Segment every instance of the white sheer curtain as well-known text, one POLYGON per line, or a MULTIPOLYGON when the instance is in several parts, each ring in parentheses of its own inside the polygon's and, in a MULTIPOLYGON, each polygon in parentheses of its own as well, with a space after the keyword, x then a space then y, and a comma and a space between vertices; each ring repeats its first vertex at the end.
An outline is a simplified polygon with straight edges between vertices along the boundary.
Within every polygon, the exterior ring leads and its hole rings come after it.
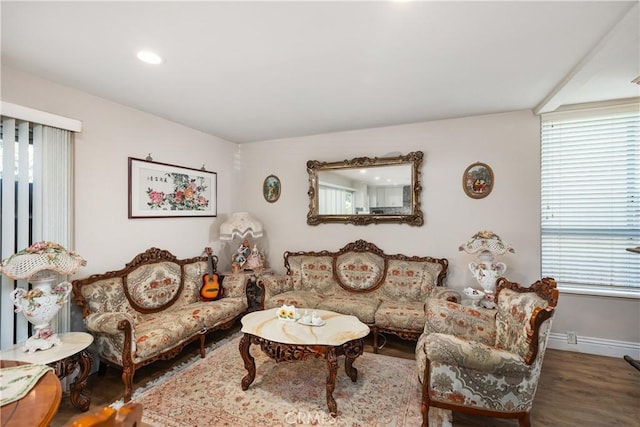
MULTIPOLYGON (((73 247, 73 184, 73 132, 66 130, 2 116, 2 140, 0 144, 2 160, 2 194, 1 255, 3 259, 35 242, 43 240, 56 242, 68 248, 73 247)), ((28 324, 22 315, 14 313, 9 294, 17 286, 27 288, 27 281, 14 281, 2 275, 0 294, 0 349, 25 340, 29 335, 28 324)), ((64 305, 53 322, 54 329, 61 333, 70 331, 70 303, 64 305)))

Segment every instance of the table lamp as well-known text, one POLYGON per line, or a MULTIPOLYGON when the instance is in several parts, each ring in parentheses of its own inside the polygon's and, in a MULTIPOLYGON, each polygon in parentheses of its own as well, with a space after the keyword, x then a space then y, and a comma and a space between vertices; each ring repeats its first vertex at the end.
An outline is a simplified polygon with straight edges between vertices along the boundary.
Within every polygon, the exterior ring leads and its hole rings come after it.
POLYGON ((0 272, 12 279, 27 279, 32 285, 32 289, 28 291, 20 287, 10 293, 10 298, 16 308, 15 312, 22 312, 26 319, 34 325, 35 333, 25 342, 24 351, 46 350, 61 343, 50 323, 59 310, 68 300, 68 296, 71 290, 71 283, 67 281, 55 284, 58 280, 57 274, 67 275, 75 273, 81 266, 86 265, 86 261, 75 253, 56 243, 41 241, 33 244, 2 261, 0 265, 0 272))
POLYGON ((464 251, 470 254, 479 253, 477 260, 469 263, 469 268, 473 275, 485 292, 492 293, 495 291, 496 281, 497 277, 503 276, 507 268, 506 264, 494 261, 496 255, 502 255, 508 252, 515 253, 515 250, 505 242, 496 234, 490 231, 480 231, 472 236, 471 239, 459 247, 459 251, 464 251))

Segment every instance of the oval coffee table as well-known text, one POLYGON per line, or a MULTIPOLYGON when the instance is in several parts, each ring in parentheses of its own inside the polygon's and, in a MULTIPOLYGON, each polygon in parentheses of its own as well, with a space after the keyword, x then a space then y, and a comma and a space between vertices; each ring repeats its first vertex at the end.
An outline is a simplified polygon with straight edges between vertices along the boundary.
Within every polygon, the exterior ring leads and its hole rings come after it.
POLYGON ((242 380, 242 389, 247 390, 250 384, 254 381, 256 373, 255 361, 250 352, 250 344, 257 344, 270 357, 276 361, 300 361, 312 358, 326 359, 329 372, 326 387, 326 398, 329 411, 334 418, 337 414, 337 404, 332 394, 334 390, 337 371, 337 357, 345 355, 345 371, 354 383, 357 379, 357 370, 353 365, 354 360, 364 352, 364 337, 369 334, 369 327, 353 316, 322 310, 314 310, 326 323, 322 326, 310 326, 278 319, 277 314, 278 308, 268 310, 258 311, 246 315, 241 319, 243 336, 240 341, 239 350, 248 373, 242 380))

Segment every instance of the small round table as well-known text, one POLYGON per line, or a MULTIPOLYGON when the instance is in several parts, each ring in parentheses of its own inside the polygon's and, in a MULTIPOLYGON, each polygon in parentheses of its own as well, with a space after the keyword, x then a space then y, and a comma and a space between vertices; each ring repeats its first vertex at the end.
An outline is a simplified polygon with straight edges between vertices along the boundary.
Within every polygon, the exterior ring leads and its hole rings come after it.
MULTIPOLYGON (((51 370, 40 379, 27 395, 20 399, 0 407, 0 418, 2 427, 37 426, 48 426, 55 415, 59 406, 62 394, 61 385, 59 380, 51 370)), ((0 362, 0 368, 5 368, 27 364, 28 363, 2 359, 0 362)))
POLYGON ((0 359, 5 360, 14 360, 28 363, 49 365, 54 368, 56 376, 61 379, 75 372, 76 368, 80 367, 79 373, 70 388, 70 400, 73 405, 83 411, 87 411, 90 406, 90 397, 83 393, 90 372, 93 364, 93 356, 87 349, 93 341, 93 336, 82 331, 58 334, 61 343, 46 350, 39 350, 33 353, 25 352, 22 344, 17 344, 1 352, 0 359))

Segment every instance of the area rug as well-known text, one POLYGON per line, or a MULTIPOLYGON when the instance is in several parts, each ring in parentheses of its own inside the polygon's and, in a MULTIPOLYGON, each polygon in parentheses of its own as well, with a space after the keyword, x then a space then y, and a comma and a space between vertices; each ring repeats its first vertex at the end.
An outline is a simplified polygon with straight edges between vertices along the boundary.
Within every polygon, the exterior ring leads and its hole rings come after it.
MULTIPOLYGON (((338 406, 338 416, 332 419, 326 404, 326 386, 327 368, 326 361, 317 359, 293 362, 275 362, 263 353, 258 346, 250 346, 256 365, 256 378, 246 391, 241 390, 241 380, 247 373, 239 353, 240 336, 236 335, 207 354, 206 358, 197 360, 134 394, 133 400, 143 405, 143 423, 158 427, 205 426, 229 426, 233 427, 307 425, 412 427, 421 425, 420 400, 420 386, 416 375, 415 361, 365 352, 353 364, 358 370, 358 380, 354 384, 344 371, 344 357, 340 358, 335 390, 333 394, 338 406)), ((451 427, 451 412, 432 408, 430 412, 430 427, 451 427)))

